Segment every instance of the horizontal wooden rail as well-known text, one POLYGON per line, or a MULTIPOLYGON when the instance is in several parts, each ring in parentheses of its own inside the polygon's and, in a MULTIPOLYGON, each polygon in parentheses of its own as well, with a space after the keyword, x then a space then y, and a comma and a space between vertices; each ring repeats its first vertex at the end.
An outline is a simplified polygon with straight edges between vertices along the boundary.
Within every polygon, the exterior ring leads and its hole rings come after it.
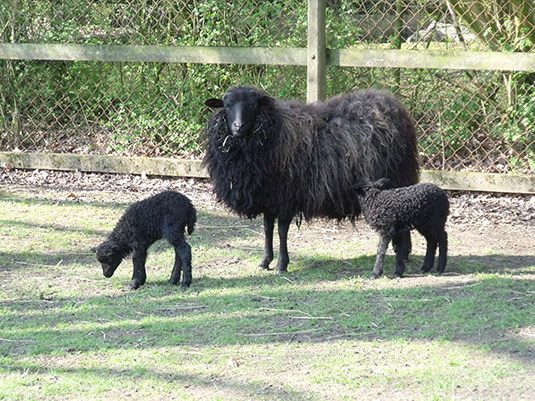
MULTIPOLYGON (((208 178, 208 173, 201 165, 201 160, 193 160, 162 158, 136 157, 125 157, 101 155, 88 155, 45 153, 0 152, 0 165, 20 169, 39 169, 107 173, 146 174, 150 176, 168 176, 181 177, 208 178)), ((421 174, 421 182, 432 182, 447 190, 462 190, 475 191, 535 194, 535 175, 499 174, 467 172, 424 170, 421 174)))
POLYGON ((180 159, 140 157, 130 157, 99 155, 64 154, 54 153, 32 153, 10 152, 0 152, 0 166, 21 169, 39 169, 65 171, 76 171, 105 173, 144 174, 155 176, 169 176, 203 178, 209 177, 206 170, 201 167, 201 161, 180 159))
MULTIPOLYGON (((215 64, 254 64, 307 66, 307 48, 249 47, 184 47, 162 46, 108 45, 60 44, 0 44, 0 59, 33 60, 100 61, 190 63, 215 64)), ((358 49, 327 49, 327 65, 345 67, 412 68, 513 71, 535 71, 535 53, 440 51, 395 50, 358 49)))
POLYGON ((332 66, 353 67, 407 68, 446 69, 475 70, 518 71, 535 71, 535 53, 489 52, 445 51, 390 50, 360 49, 327 50, 327 63, 332 66))
POLYGON ((55 44, 0 44, 0 59, 35 60, 97 61, 104 62, 150 62, 220 64, 257 64, 280 65, 307 65, 307 48, 301 48, 227 47, 184 47, 162 46, 112 45, 55 44))

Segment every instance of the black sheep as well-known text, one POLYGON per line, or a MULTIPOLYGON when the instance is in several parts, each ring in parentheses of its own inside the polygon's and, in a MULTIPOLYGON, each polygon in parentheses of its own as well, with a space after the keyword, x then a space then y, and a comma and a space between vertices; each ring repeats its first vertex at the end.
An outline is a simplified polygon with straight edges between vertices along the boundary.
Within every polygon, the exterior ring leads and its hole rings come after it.
MULTIPOLYGON (((256 88, 238 87, 228 91, 221 99, 209 99, 204 104, 215 109, 209 119, 206 130, 208 138, 206 152, 203 163, 208 168, 217 198, 240 215, 251 219, 263 213, 265 236, 264 255, 259 267, 267 269, 273 258, 273 233, 275 220, 278 219, 278 230, 280 241, 280 251, 276 272, 286 271, 289 260, 287 248, 287 235, 290 223, 295 216, 308 220, 314 217, 341 219, 348 218, 352 223, 361 211, 353 185, 364 177, 380 178, 388 177, 394 186, 406 186, 418 182, 419 173, 415 127, 412 117, 398 101, 384 92, 372 90, 358 91, 330 99, 322 103, 308 104, 292 101, 277 101, 256 88)), ((406 250, 410 248, 410 233, 404 238, 406 250)))
POLYGON ((375 182, 365 182, 358 187, 357 192, 363 215, 366 221, 380 236, 375 264, 370 278, 377 278, 381 276, 383 269, 383 262, 388 245, 392 240, 396 258, 396 267, 393 277, 402 277, 405 268, 403 244, 401 240, 402 234, 416 228, 425 238, 427 242, 427 249, 421 271, 426 273, 430 271, 434 264, 435 254, 438 244, 439 252, 437 267, 437 274, 443 273, 447 260, 447 251, 448 241, 445 226, 449 212, 449 200, 444 191, 432 183, 422 183, 402 188, 384 189, 388 180, 382 179, 375 182))
POLYGON ((104 277, 112 277, 117 267, 126 255, 133 254, 133 274, 130 287, 133 290, 138 288, 146 282, 146 271, 145 266, 148 248, 159 239, 165 239, 175 248, 175 262, 169 283, 176 286, 180 280, 181 273, 183 269, 182 289, 189 287, 192 281, 191 248, 185 240, 184 235, 187 225, 187 233, 192 235, 196 221, 196 210, 189 199, 184 195, 174 191, 166 191, 141 201, 132 204, 124 213, 107 239, 97 247, 92 249, 102 266, 104 277))

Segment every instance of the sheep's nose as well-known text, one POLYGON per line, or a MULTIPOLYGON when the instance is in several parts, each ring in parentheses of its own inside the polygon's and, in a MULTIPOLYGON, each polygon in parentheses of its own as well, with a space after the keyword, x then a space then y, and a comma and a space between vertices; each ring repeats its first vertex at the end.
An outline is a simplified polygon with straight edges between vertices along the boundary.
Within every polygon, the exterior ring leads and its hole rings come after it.
POLYGON ((247 130, 247 127, 245 123, 239 122, 234 122, 232 125, 232 133, 235 135, 240 135, 244 134, 247 130))

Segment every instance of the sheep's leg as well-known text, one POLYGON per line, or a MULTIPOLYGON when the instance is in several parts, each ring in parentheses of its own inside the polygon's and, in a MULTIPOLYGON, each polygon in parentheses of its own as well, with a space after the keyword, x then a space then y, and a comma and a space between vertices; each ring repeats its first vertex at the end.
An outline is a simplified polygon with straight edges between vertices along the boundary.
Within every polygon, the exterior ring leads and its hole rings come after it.
POLYGON ((437 265, 437 273, 441 275, 444 271, 446 265, 447 259, 448 238, 446 230, 445 232, 444 230, 440 237, 438 245, 439 247, 439 253, 437 265))
POLYGON ((437 242, 433 237, 432 235, 425 235, 425 236, 427 243, 427 247, 426 254, 424 260, 424 262, 420 270, 424 273, 426 273, 430 271, 433 266, 435 257, 435 254, 437 246, 437 242))
MULTIPOLYGON (((409 252, 406 248, 407 244, 407 236, 404 234, 411 233, 408 231, 401 234, 394 236, 392 240, 396 258, 396 266, 395 271, 392 278, 402 277, 405 269, 405 263, 404 261, 409 252)), ((408 238, 410 240, 410 234, 408 238)))
POLYGON ((133 290, 137 289, 145 283, 146 279, 146 271, 145 266, 147 255, 147 250, 145 249, 141 251, 139 250, 134 250, 133 257, 133 267, 134 265, 132 280, 131 279, 130 289, 133 290))
POLYGON ((385 235, 380 235, 379 242, 377 248, 377 254, 376 261, 374 267, 370 276, 371 279, 375 279, 379 278, 382 274, 385 255, 391 238, 385 235))
POLYGON ((181 270, 183 270, 183 276, 181 285, 184 290, 191 285, 192 279, 192 266, 191 262, 192 258, 191 248, 184 239, 180 239, 175 246, 175 263, 169 284, 173 285, 177 285, 180 280, 181 270))
POLYGON ((286 272, 289 262, 289 258, 287 242, 288 233, 292 218, 278 218, 278 231, 280 244, 279 247, 279 255, 275 271, 277 273, 286 272))
POLYGON ((275 220, 274 216, 268 214, 264 214, 264 230, 265 236, 264 249, 264 253, 263 258, 259 265, 259 268, 264 269, 269 269, 269 265, 274 258, 273 251, 273 236, 275 220))

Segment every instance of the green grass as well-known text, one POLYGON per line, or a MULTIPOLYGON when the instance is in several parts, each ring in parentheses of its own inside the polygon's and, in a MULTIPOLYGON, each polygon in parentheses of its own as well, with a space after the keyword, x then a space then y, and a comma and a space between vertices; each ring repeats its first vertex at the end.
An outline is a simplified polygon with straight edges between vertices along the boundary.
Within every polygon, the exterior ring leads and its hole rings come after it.
MULTIPOLYGON (((374 263, 375 236, 368 238, 352 228, 339 233, 330 222, 290 230, 291 266, 289 274, 281 275, 255 269, 262 253, 261 220, 240 220, 219 209, 200 207, 197 230, 188 240, 194 251, 194 283, 186 292, 166 284, 175 253, 164 243, 156 243, 149 252, 147 284, 137 291, 128 291, 132 262, 126 259, 111 279, 104 278, 90 249, 103 240, 127 205, 70 199, 61 193, 38 196, 14 191, 8 193, 0 191, 0 240, 0 399, 183 399, 192 400, 413 399, 417 400, 531 398, 535 393, 535 268, 533 262, 513 267, 489 268, 485 261, 494 256, 475 249, 472 254, 481 258, 451 257, 447 275, 441 277, 413 275, 401 280, 382 279, 371 281, 366 278, 374 263)), ((388 273, 394 260, 389 255, 385 269, 388 273)))

